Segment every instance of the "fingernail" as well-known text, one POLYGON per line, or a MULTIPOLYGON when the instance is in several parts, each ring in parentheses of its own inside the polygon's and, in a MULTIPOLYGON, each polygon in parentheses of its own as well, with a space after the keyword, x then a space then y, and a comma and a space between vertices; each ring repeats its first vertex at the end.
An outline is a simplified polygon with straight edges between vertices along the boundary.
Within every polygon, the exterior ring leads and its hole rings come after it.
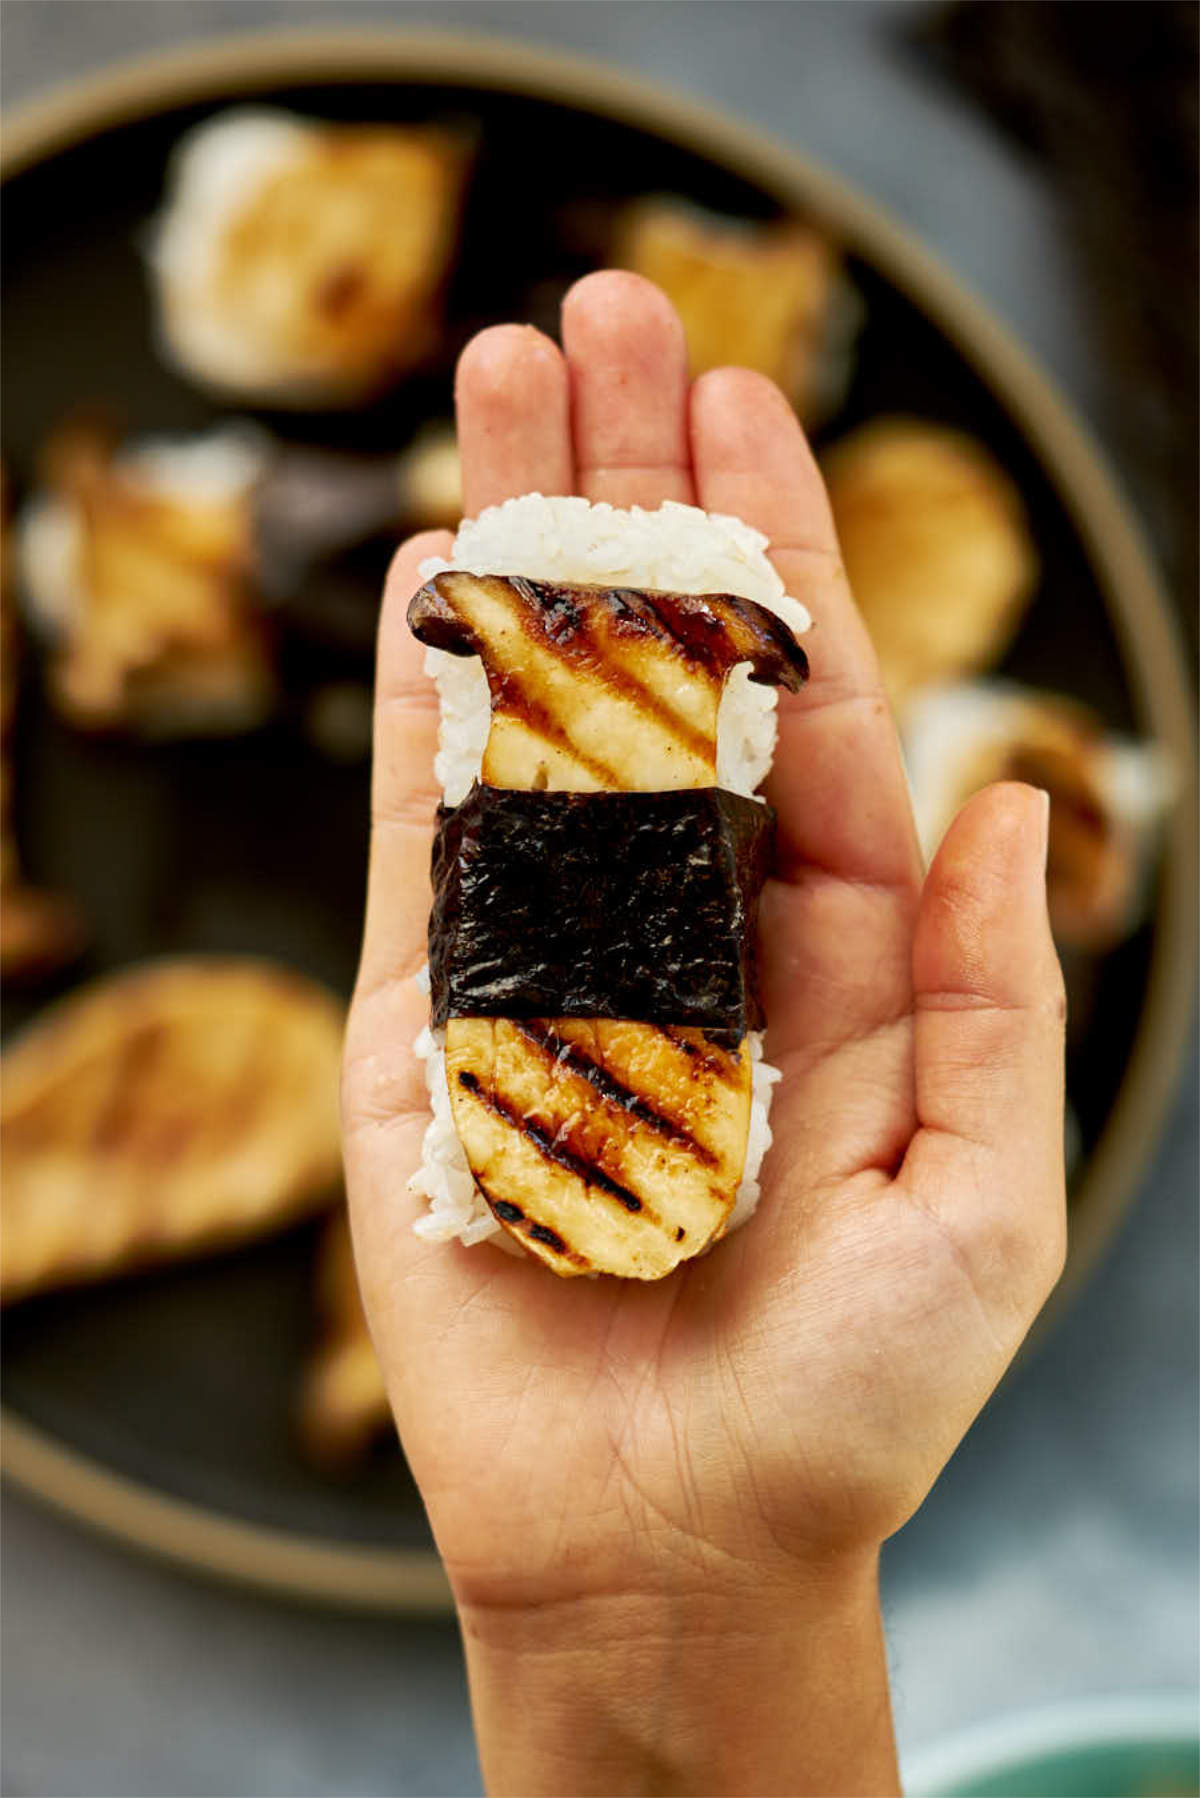
POLYGON ((1051 801, 1049 792, 1043 789, 1036 789, 1040 803, 1039 822, 1043 876, 1045 874, 1048 864, 1049 836, 1051 801))

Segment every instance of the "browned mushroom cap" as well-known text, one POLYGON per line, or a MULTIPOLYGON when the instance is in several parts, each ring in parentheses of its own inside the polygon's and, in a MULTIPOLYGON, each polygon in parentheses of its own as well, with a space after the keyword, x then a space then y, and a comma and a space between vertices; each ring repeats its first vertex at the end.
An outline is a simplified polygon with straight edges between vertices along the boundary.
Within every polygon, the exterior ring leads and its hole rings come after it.
POLYGON ((418 639, 453 654, 480 656, 490 691, 491 722, 480 774, 484 784, 507 788, 661 791, 715 785, 719 704, 726 679, 737 664, 749 664, 752 678, 797 688, 807 673, 806 659, 784 624, 761 606, 729 595, 682 595, 447 571, 433 579, 409 604, 408 619, 418 639))
POLYGON ((740 663, 749 663, 754 681, 798 690, 808 676, 807 657, 784 623, 765 607, 731 594, 690 594, 587 585, 568 585, 518 577, 482 576, 450 571, 437 575, 413 597, 408 610, 408 625, 422 642, 458 655, 478 654, 488 663, 490 642, 480 603, 490 601, 500 604, 531 637, 553 646, 562 659, 583 662, 603 656, 605 643, 617 639, 668 650, 684 662, 721 676, 740 663))

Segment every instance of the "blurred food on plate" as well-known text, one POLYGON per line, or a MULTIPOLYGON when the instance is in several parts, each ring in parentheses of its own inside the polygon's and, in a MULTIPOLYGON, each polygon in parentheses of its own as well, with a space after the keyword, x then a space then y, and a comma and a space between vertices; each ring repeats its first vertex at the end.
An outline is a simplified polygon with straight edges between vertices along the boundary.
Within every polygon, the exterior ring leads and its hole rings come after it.
POLYGON ((256 583, 261 600, 296 627, 325 640, 373 651, 379 584, 397 543, 410 532, 457 525, 462 513, 461 474, 454 428, 437 420, 422 427, 408 447, 398 454, 364 454, 275 442, 252 496, 256 583), (354 577, 366 551, 378 550, 378 576, 364 617, 361 582, 354 577))
POLYGON ((1143 919, 1158 828, 1176 789, 1172 769, 1159 747, 1113 735, 1091 710, 1072 700, 1006 683, 981 681, 930 689, 917 695, 904 714, 903 742, 919 832, 927 858, 933 854, 953 816, 970 795, 993 780, 1020 780, 1050 792, 1051 806, 1047 884, 1051 920, 1057 941, 1066 948, 1103 953, 1129 934, 1143 919))
POLYGON ((714 215, 668 195, 633 202, 619 215, 612 261, 646 277, 668 294, 684 322, 693 377, 720 365, 739 364, 768 376, 784 390, 808 423, 835 410, 849 379, 853 338, 859 321, 859 307, 835 244, 813 227, 794 221, 756 223, 714 215))
POLYGON ((359 1290, 347 1214, 343 1204, 329 1217, 320 1242, 317 1275, 317 1306, 320 1335, 303 1378, 299 1416, 302 1445, 313 1462, 329 1467, 348 1466, 361 1457, 380 1437, 393 1434, 394 1428, 384 1381, 367 1326, 359 1290))
POLYGON ((7 477, 0 467, 0 972, 6 980, 36 979, 54 971, 76 957, 86 941, 86 929, 81 910, 71 897, 37 888, 24 880, 16 837, 14 815, 15 775, 13 734, 16 720, 21 661, 21 628, 15 604, 12 546, 9 526, 7 477))
POLYGON ((90 730, 125 729, 156 737, 233 733, 259 724, 274 704, 275 685, 265 634, 255 611, 250 498, 264 466, 265 442, 248 427, 231 424, 192 439, 149 438, 118 449, 101 427, 78 423, 53 434, 44 453, 44 485, 22 513, 19 550, 23 595, 32 624, 49 642, 47 677, 51 700, 72 725, 90 730))
POLYGON ((461 467, 454 424, 434 420, 420 432, 399 460, 401 516, 409 529, 457 528, 463 513, 461 467))
POLYGON ((361 681, 345 680, 324 684, 313 693, 304 715, 305 736, 315 749, 332 761, 347 764, 364 761, 371 752, 374 702, 372 689, 361 681))
POLYGON ((0 1145, 4 1174, 0 1206, 0 1293, 6 1301, 260 1236, 331 1202, 341 1176, 337 1094, 344 1006, 322 986, 277 965, 257 961, 194 958, 148 964, 105 977, 49 1010, 3 1052, 0 1098, 0 1145))
POLYGON ((845 437, 822 459, 847 577, 879 655, 886 690, 899 712, 920 687, 963 679, 993 666, 1015 633, 1038 580, 1039 563, 1021 498, 1010 479, 983 446, 962 433, 925 420, 891 417, 872 421, 845 437))
POLYGON ((163 353, 200 384, 273 404, 309 407, 349 405, 383 388, 424 358, 440 335, 440 294, 452 260, 471 150, 465 136, 438 128, 323 124, 268 109, 237 109, 218 114, 182 138, 173 157, 150 255, 163 353))
POLYGON ((53 430, 41 451, 44 480, 20 518, 19 580, 30 621, 50 646, 48 685, 58 710, 78 728, 121 730, 152 737, 231 734, 260 725, 278 697, 268 623, 277 623, 329 644, 368 652, 373 649, 379 585, 396 543, 409 532, 456 524, 461 514, 461 476, 453 427, 433 420, 401 452, 365 454, 289 443, 244 420, 229 420, 197 436, 118 441, 106 424, 77 418, 53 430), (364 583, 365 557, 374 571, 364 583))
POLYGON ((5 770, 4 816, 0 841, 3 871, 0 877, 0 972, 6 981, 32 982, 47 977, 77 959, 87 943, 87 926, 79 905, 67 894, 32 886, 22 879, 8 818, 8 774, 5 770))

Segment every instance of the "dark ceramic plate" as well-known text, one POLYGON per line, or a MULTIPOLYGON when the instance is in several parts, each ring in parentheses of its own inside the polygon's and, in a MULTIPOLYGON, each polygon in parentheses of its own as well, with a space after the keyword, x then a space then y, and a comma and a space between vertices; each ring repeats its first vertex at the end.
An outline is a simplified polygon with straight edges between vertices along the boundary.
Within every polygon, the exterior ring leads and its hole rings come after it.
MULTIPOLYGON (((799 209, 824 220, 848 246, 866 314, 852 386, 829 434, 881 412, 910 411, 957 424, 989 444, 1025 494, 1042 562, 1042 588, 1005 666, 1018 678, 1080 696, 1116 725, 1159 735, 1189 768, 1187 711, 1165 609, 1122 510, 1084 441, 1019 351, 906 237, 864 203, 792 155, 626 80, 566 60, 476 43, 341 34, 338 38, 253 40, 173 57, 97 84, 29 115, 12 129, 5 160, 4 451, 20 498, 47 429, 84 400, 105 406, 132 432, 194 430, 218 418, 218 408, 164 368, 154 351, 139 243, 159 201, 165 160, 182 130, 244 95, 320 118, 467 121, 478 133, 479 153, 441 354, 387 401, 348 418, 258 415, 296 437, 363 448, 399 446, 431 415, 448 415, 454 352, 479 323, 544 313, 587 263, 576 227, 624 196, 666 190, 748 218, 799 209)), ((277 1586, 396 1606, 442 1603, 445 1594, 418 1497, 398 1451, 386 1448, 354 1476, 336 1482, 305 1465, 292 1432, 295 1386, 312 1331, 313 1232, 304 1229, 238 1254, 14 1308, 5 1324, 6 1461, 15 1476, 92 1520, 189 1561, 277 1586)), ((332 766, 306 744, 296 714, 315 681, 370 672, 364 650, 295 640, 287 648, 289 710, 272 728, 238 741, 148 749, 86 740, 62 728, 27 681, 19 719, 19 833, 32 875, 80 895, 95 931, 90 957, 72 981, 158 954, 241 951, 279 957, 348 992, 356 960, 367 843, 367 770, 332 766)), ((1172 1087, 1189 988, 1189 840, 1181 821, 1163 864, 1156 921, 1078 979, 1068 1086, 1084 1140, 1069 1284, 1082 1276, 1132 1190, 1172 1087)), ((347 603, 370 622, 385 552, 359 564, 347 603)), ((5 1029, 19 1029, 52 994, 8 1001, 5 1029)))

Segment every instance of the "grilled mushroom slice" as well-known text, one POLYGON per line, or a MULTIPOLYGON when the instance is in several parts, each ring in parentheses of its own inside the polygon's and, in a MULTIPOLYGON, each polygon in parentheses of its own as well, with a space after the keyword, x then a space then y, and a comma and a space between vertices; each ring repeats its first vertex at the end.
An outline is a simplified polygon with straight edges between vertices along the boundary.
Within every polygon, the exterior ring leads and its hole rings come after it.
POLYGON ((110 976, 56 1006, 3 1054, 0 1131, 4 1175, 0 1208, 0 1292, 6 1300, 257 1237, 331 1201, 341 1173, 337 1095, 343 1011, 339 1001, 313 982, 267 962, 190 959, 145 966, 110 976))
POLYGON ((1014 484, 984 446, 960 432, 924 420, 895 417, 875 420, 846 436, 824 459, 824 469, 847 576, 877 652, 888 694, 899 712, 922 687, 974 676, 997 662, 1014 635, 1038 580, 1038 561, 1023 504, 1014 484))

